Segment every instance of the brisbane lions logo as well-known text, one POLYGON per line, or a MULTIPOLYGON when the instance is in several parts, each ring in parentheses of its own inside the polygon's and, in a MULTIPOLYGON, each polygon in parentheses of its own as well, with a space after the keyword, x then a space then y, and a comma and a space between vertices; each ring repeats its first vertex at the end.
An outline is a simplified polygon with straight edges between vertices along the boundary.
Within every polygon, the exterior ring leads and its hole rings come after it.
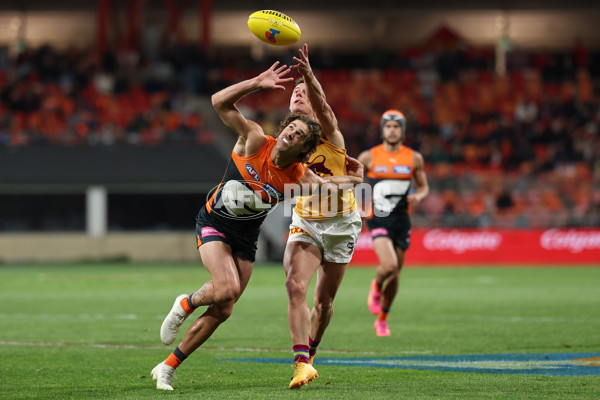
POLYGON ((324 155, 319 155, 307 163, 307 167, 311 169, 314 173, 322 177, 325 176, 332 176, 333 174, 331 170, 325 166, 326 159, 324 155))

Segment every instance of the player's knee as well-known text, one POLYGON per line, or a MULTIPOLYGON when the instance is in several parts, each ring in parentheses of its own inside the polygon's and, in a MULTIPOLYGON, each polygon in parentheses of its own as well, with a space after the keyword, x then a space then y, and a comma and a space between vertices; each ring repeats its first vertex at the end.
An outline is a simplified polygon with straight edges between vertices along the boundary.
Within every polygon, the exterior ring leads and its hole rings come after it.
POLYGON ((390 261, 385 261, 381 263, 381 268, 384 272, 386 276, 390 276, 394 274, 397 274, 399 270, 399 266, 397 262, 396 261, 388 260, 390 261))
POLYGON ((240 288, 239 284, 229 283, 220 287, 215 287, 215 303, 219 303, 219 304, 231 302, 237 300, 240 294, 240 288))
POLYGON ((288 297, 292 298, 299 297, 305 297, 306 295, 307 289, 306 285, 301 281, 289 276, 286 280, 286 288, 288 295, 288 297))

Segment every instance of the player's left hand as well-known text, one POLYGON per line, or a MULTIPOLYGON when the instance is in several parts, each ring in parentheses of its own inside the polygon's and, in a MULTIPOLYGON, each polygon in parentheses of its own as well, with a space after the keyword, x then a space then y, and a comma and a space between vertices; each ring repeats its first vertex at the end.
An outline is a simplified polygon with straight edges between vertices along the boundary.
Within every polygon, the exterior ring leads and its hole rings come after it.
POLYGON ((346 166, 347 174, 350 176, 354 176, 359 177, 362 181, 364 178, 364 168, 363 164, 358 161, 358 160, 351 157, 346 154, 345 156, 346 162, 346 166))
POLYGON ((310 65, 308 54, 308 46, 306 43, 298 50, 299 54, 299 57, 293 57, 293 60, 297 62, 297 64, 291 66, 292 69, 296 69, 305 79, 309 77, 312 73, 312 69, 310 65))

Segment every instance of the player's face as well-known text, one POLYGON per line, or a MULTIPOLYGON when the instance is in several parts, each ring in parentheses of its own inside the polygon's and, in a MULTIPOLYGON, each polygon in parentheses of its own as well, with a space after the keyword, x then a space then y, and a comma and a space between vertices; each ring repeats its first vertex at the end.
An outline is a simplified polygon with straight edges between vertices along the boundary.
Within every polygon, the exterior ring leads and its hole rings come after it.
POLYGON ((277 138, 277 147, 282 151, 293 151, 299 154, 305 150, 305 144, 308 137, 309 128, 307 124, 297 118, 284 128, 277 138))
POLYGON ((383 125, 383 141, 392 144, 396 144, 402 141, 402 130, 401 126, 398 121, 390 120, 383 125))
POLYGON ((312 108, 306 92, 306 87, 305 83, 299 83, 294 89, 290 99, 290 103, 289 108, 292 113, 298 113, 310 116, 312 113, 312 108))

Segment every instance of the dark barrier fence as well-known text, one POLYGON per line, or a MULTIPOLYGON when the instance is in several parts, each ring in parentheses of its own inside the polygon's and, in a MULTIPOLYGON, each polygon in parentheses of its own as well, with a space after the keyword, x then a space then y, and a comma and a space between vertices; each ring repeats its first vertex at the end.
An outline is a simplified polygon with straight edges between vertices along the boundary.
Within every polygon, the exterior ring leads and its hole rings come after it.
POLYGON ((190 184, 211 183, 215 184, 219 182, 226 167, 227 159, 213 146, 209 145, 164 146, 63 147, 59 146, 47 147, 0 148, 0 193, 11 185, 36 184, 81 184, 85 185, 100 184, 170 184, 175 183, 190 184))

